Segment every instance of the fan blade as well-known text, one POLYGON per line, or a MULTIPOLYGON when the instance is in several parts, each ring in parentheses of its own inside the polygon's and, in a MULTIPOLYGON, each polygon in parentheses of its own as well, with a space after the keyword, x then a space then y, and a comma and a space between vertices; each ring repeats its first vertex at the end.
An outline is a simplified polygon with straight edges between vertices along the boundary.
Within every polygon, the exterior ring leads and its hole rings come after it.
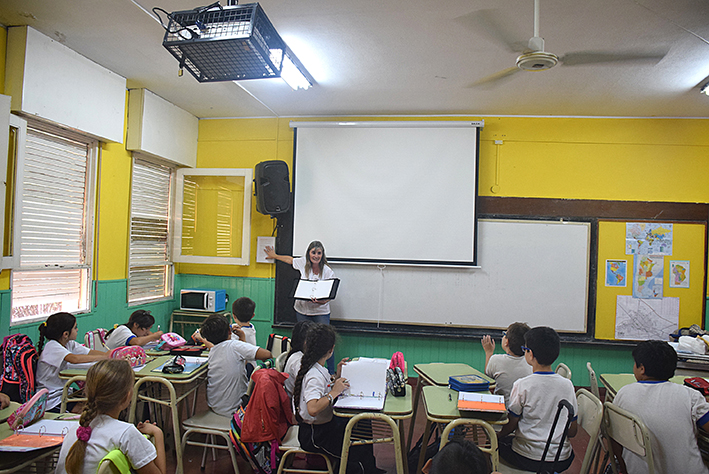
POLYGON ((482 33, 489 39, 498 44, 502 45, 511 52, 523 52, 527 47, 527 41, 512 33, 501 25, 504 23, 500 21, 499 10, 493 9, 482 9, 455 18, 454 21, 460 24, 466 28, 477 33, 482 33))
POLYGON ((497 72, 491 75, 481 79, 467 87, 472 87, 491 86, 500 84, 521 70, 515 66, 515 67, 508 68, 497 72))
POLYGON ((588 51, 567 53, 559 59, 566 66, 573 66, 591 64, 621 62, 635 62, 658 63, 667 53, 667 51, 659 52, 643 52, 637 51, 613 53, 588 51))

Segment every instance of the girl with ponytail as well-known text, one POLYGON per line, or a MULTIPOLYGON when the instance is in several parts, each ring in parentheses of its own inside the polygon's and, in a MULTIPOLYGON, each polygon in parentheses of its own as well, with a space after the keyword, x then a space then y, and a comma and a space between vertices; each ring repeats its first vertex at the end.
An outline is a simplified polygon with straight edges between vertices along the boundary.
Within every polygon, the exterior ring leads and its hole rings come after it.
MULTIPOLYGON (((307 451, 322 453, 332 458, 339 459, 342 447, 347 419, 334 416, 333 405, 335 400, 349 385, 344 378, 337 376, 331 382, 331 376, 325 367, 327 360, 333 355, 336 339, 336 332, 332 326, 320 323, 312 325, 307 334, 300 368, 295 379, 293 398, 296 419, 299 424, 299 440, 301 447, 307 451)), ((377 474, 386 472, 376 467, 372 446, 351 446, 347 467, 347 474, 377 474)))
POLYGON ((111 451, 117 449, 123 453, 131 464, 131 468, 141 474, 166 474, 166 462, 163 432, 156 426, 148 422, 140 423, 136 426, 118 420, 121 411, 128 407, 131 402, 134 381, 134 373, 128 362, 122 359, 108 359, 99 362, 90 368, 87 374, 85 389, 88 400, 81 415, 78 428, 69 432, 64 438, 55 474, 96 474, 99 462, 111 451), (153 435, 155 444, 148 441, 142 434, 153 435))
POLYGON ((65 380, 60 379, 59 373, 68 368, 70 364, 77 364, 92 363, 98 360, 107 358, 109 354, 105 352, 89 349, 75 341, 78 332, 75 315, 65 312, 60 312, 52 315, 38 327, 40 335, 37 347, 40 355, 38 360, 36 376, 37 389, 46 388, 49 392, 47 404, 47 411, 58 411, 65 380))

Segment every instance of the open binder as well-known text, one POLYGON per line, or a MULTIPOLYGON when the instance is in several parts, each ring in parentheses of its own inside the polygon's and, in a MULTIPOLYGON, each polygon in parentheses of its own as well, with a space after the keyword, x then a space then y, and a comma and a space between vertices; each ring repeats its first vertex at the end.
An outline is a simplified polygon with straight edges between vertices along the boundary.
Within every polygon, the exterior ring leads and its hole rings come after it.
POLYGON ((341 376, 347 380, 350 386, 336 401, 335 408, 352 409, 383 410, 386 394, 386 371, 389 365, 389 359, 358 358, 358 360, 352 361, 343 366, 341 376))
POLYGON ((304 300, 319 299, 334 299, 336 296, 340 281, 339 279, 335 278, 334 279, 318 280, 296 280, 295 282, 290 296, 296 299, 304 300))
POLYGON ((76 429, 79 421, 40 420, 27 427, 16 430, 12 435, 0 440, 0 452, 26 452, 61 445, 65 435, 72 429, 76 429))

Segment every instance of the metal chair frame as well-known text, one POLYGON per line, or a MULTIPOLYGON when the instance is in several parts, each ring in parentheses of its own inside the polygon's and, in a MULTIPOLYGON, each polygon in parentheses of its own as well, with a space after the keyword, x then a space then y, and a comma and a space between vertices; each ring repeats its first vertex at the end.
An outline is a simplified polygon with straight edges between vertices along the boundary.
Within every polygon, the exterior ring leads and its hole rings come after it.
POLYGON ((449 423, 444 429, 441 437, 440 450, 451 440, 460 439, 471 439, 482 451, 490 456, 492 471, 499 471, 499 457, 498 442, 496 434, 494 430, 490 424, 483 420, 468 418, 459 418, 449 423), (483 431, 487 439, 486 445, 479 445, 479 431, 478 427, 483 431))
POLYGON ((394 444, 396 468, 397 474, 405 474, 402 447, 402 442, 398 427, 395 421, 387 415, 382 413, 364 412, 356 415, 350 419, 346 427, 345 434, 343 442, 339 473, 346 474, 347 463, 349 456, 349 450, 351 446, 390 443, 394 444), (361 421, 370 421, 372 428, 361 426, 361 421))
MULTIPOLYGON (((637 455, 644 458, 648 466, 648 470, 649 474, 655 474, 654 462, 650 435, 649 431, 641 419, 628 411, 624 410, 609 402, 604 402, 603 428, 606 438, 614 440, 626 449, 630 450, 637 455)), ((615 456, 611 455, 610 457, 612 469, 614 474, 618 474, 618 468, 615 456)))

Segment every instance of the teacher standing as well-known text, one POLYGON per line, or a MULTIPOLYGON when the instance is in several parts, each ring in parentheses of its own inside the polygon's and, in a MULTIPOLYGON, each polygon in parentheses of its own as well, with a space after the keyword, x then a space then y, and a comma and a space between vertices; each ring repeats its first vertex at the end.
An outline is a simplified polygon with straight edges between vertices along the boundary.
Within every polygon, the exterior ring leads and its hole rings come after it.
MULTIPOLYGON (((314 241, 309 244, 305 256, 296 258, 289 256, 276 254, 274 248, 269 246, 264 248, 268 258, 279 260, 290 265, 300 272, 300 278, 304 280, 324 280, 334 278, 334 272, 328 265, 323 244, 319 241, 314 241)), ((330 312, 329 299, 318 299, 312 298, 310 301, 296 299, 294 306, 297 321, 309 320, 315 323, 330 324, 330 312)), ((329 371, 334 373, 334 356, 327 361, 329 371)))

